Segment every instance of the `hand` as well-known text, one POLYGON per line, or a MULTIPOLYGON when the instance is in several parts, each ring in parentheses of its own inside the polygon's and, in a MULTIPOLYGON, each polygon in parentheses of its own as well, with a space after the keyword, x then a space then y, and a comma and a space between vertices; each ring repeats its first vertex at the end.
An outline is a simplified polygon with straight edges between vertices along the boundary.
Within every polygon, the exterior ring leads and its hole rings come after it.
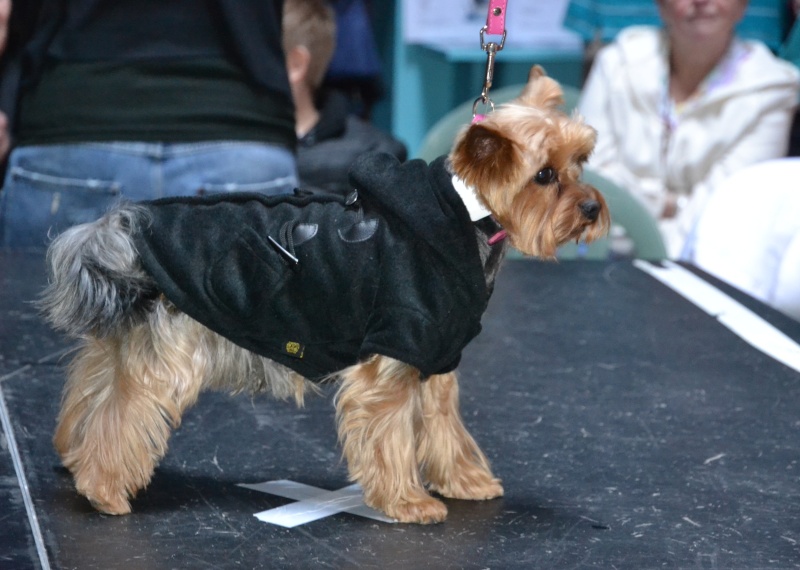
POLYGON ((8 27, 12 6, 12 0, 0 0, 0 55, 4 52, 6 45, 8 34, 8 27))
POLYGON ((678 199, 676 195, 672 193, 668 193, 666 198, 662 212, 660 217, 663 219, 670 219, 676 216, 678 212, 678 199))
POLYGON ((10 149, 10 136, 8 130, 8 120, 6 115, 2 112, 0 112, 0 164, 4 161, 10 149))

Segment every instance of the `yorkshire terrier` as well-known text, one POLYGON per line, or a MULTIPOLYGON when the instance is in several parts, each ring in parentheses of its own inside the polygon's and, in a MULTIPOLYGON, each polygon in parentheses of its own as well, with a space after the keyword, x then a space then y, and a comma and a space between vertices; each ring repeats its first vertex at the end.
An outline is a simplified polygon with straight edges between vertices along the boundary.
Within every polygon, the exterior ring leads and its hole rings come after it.
POLYGON ((360 484, 367 504, 402 522, 435 523, 446 519, 447 507, 428 491, 450 498, 484 500, 503 495, 503 487, 460 417, 456 372, 462 349, 478 334, 497 272, 509 244, 532 256, 554 259, 558 246, 570 240, 591 240, 608 232, 609 216, 601 193, 578 179, 595 143, 595 132, 578 117, 561 112, 562 89, 536 65, 520 96, 461 131, 450 154, 429 164, 417 159, 401 164, 388 155, 365 155, 352 168, 353 193, 346 197, 299 190, 286 196, 231 194, 123 204, 95 222, 74 227, 57 236, 48 249, 50 280, 39 305, 51 325, 83 341, 70 367, 53 443, 79 490, 100 512, 128 514, 132 497, 149 482, 166 449, 170 432, 203 390, 262 393, 303 404, 304 394, 325 379, 339 382, 335 403, 338 432, 350 478, 360 484))

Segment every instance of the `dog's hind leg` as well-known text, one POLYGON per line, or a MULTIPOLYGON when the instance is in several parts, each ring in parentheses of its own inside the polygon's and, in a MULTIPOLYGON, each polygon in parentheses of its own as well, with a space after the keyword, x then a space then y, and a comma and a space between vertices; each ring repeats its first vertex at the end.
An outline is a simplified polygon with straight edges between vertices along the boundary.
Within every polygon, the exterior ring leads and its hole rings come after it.
POLYGON ((493 476, 487 459, 464 425, 459 410, 459 391, 456 373, 431 376, 421 385, 422 428, 418 435, 417 457, 423 473, 429 484, 430 489, 450 498, 480 500, 503 496, 503 490, 499 480, 493 476))
POLYGON ((185 324, 174 323, 188 318, 183 315, 170 315, 160 303, 147 322, 134 326, 123 334, 88 340, 71 365, 54 439, 55 446, 64 464, 73 474, 77 490, 88 498, 98 510, 111 514, 130 513, 129 499, 149 483, 156 465, 166 452, 170 430, 179 424, 183 410, 195 402, 202 384, 202 359, 195 355, 197 339, 186 333, 185 324))
POLYGON ((341 375, 342 383, 336 397, 336 405, 339 436, 348 465, 351 478, 361 484, 367 504, 402 522, 425 523, 441 522, 446 518, 447 510, 443 503, 429 495, 422 482, 416 458, 416 432, 420 426, 420 382, 418 370, 388 357, 374 357, 368 361, 345 370, 341 375))

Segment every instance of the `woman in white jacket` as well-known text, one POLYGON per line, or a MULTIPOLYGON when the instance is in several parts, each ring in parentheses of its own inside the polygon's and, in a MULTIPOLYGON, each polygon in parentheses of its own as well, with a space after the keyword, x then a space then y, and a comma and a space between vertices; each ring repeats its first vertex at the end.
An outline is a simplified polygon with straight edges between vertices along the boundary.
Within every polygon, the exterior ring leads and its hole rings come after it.
POLYGON ((747 6, 747 0, 657 0, 665 28, 634 27, 623 30, 614 42, 599 51, 583 90, 579 108, 589 124, 598 130, 598 143, 588 166, 627 189, 638 198, 658 220, 671 258, 691 259, 693 226, 714 186, 732 172, 755 162, 785 156, 791 122, 800 89, 800 75, 793 65, 778 59, 760 42, 739 40, 733 33, 747 6))

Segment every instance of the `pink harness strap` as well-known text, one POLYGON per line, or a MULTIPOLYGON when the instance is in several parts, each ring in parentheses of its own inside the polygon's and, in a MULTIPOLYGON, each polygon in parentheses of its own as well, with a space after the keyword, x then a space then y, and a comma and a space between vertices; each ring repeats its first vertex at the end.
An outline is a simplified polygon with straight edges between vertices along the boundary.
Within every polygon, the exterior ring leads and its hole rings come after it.
POLYGON ((492 246, 504 240, 507 236, 506 230, 501 230, 492 236, 487 241, 488 245, 492 246))

